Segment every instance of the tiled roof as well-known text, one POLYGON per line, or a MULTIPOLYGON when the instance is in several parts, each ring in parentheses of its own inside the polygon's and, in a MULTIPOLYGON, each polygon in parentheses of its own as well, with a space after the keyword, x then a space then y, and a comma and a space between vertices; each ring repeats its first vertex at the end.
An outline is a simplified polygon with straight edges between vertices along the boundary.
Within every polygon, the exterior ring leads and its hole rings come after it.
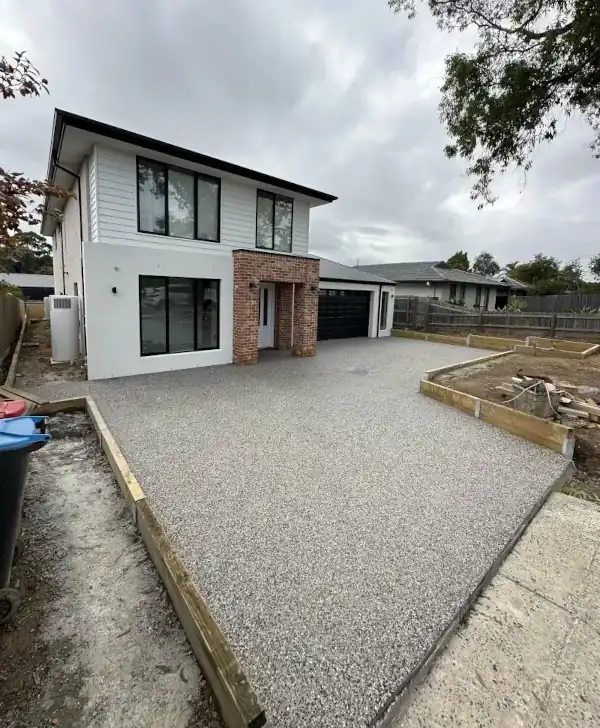
POLYGON ((393 285, 395 281, 380 277, 375 274, 341 264, 324 258, 320 258, 320 278, 323 279, 381 284, 389 284, 393 285))
POLYGON ((399 282, 434 282, 443 280, 454 283, 469 283, 477 285, 484 285, 502 287, 508 287, 507 285, 495 279, 477 274, 447 267, 445 261, 432 261, 428 262, 394 263, 359 266, 361 270, 399 282))

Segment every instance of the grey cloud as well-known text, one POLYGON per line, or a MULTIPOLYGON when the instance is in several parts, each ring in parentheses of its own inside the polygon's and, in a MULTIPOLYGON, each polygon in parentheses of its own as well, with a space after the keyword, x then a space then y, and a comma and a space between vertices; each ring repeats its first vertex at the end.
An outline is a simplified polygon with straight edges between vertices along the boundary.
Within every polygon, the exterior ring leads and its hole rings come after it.
POLYGON ((595 209, 600 189, 600 169, 585 145, 590 137, 584 125, 572 124, 556 143, 536 154, 536 163, 521 194, 519 178, 502 180, 501 188, 510 204, 481 213, 468 201, 469 184, 461 164, 444 158, 445 133, 438 120, 438 95, 430 79, 443 72, 443 58, 456 41, 439 33, 424 11, 415 21, 390 13, 384 0, 260 0, 221 0, 214 2, 191 0, 106 0, 93 4, 64 0, 60 4, 39 3, 35 13, 17 0, 9 0, 9 21, 31 39, 30 55, 51 82, 52 97, 4 103, 0 123, 0 152, 3 164, 37 176, 45 173, 53 107, 58 106, 298 181, 339 195, 339 202, 314 211, 311 229, 312 249, 342 262, 367 262, 445 258, 460 247, 474 254, 487 248, 503 262, 545 251, 564 259, 595 253, 597 223, 595 209))

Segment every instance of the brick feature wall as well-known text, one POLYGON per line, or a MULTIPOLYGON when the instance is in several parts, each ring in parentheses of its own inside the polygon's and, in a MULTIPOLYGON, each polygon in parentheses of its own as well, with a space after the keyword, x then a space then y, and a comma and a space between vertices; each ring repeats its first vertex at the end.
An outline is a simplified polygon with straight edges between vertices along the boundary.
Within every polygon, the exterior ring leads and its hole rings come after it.
POLYGON ((299 356, 315 356, 316 350, 319 271, 319 261, 314 259, 281 255, 249 250, 233 250, 234 272, 233 332, 233 359, 235 364, 250 364, 258 362, 259 294, 261 281, 276 283, 276 304, 275 337, 276 348, 292 349, 292 353, 299 356), (292 346, 292 297, 294 301, 294 321, 292 346), (292 283, 296 284, 294 297, 292 293, 292 283))

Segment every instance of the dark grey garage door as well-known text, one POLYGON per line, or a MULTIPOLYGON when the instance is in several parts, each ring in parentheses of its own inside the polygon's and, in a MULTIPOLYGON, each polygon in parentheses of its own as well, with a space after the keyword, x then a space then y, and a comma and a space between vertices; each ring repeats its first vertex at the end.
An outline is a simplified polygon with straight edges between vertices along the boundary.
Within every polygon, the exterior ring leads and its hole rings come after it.
POLYGON ((318 340, 324 340, 368 336, 370 300, 370 292, 366 291, 340 290, 320 290, 318 318, 318 340))

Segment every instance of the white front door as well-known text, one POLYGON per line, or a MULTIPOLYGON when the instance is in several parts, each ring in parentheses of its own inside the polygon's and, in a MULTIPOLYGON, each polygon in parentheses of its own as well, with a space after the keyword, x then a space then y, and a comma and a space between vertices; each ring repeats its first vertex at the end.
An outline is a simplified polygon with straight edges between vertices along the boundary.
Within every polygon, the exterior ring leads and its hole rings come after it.
POLYGON ((271 283, 260 283, 259 306, 259 320, 258 343, 259 349, 264 348, 272 348, 275 344, 275 284, 271 283))

